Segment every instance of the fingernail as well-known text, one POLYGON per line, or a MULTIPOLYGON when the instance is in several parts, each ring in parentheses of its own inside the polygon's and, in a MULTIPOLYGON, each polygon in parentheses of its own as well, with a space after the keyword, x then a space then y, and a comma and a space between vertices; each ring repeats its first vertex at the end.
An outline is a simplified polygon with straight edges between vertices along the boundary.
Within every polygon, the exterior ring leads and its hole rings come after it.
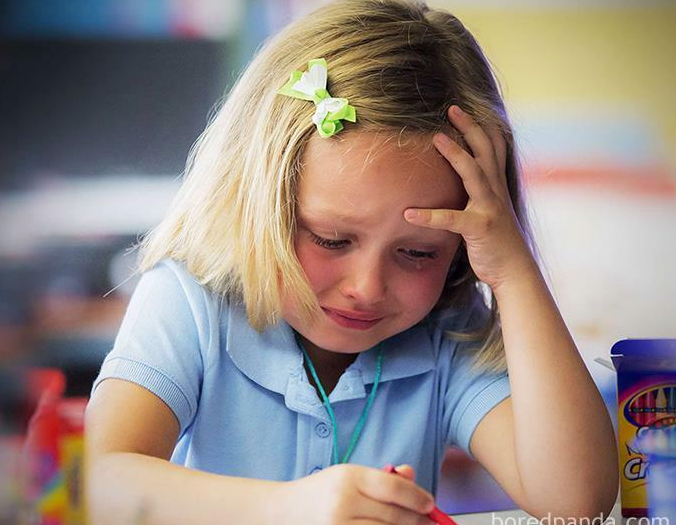
POLYGON ((404 215, 406 219, 413 220, 419 217, 420 213, 416 210, 415 210, 410 209, 406 210, 404 215))
POLYGON ((459 106, 454 106, 451 108, 451 112, 456 116, 460 116, 463 113, 459 106))

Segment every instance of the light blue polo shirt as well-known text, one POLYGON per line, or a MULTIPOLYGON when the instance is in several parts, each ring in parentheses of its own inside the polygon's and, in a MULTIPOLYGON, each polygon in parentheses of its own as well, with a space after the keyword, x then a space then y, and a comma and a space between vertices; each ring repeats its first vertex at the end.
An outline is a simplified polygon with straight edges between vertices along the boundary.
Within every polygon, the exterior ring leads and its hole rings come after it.
MULTIPOLYGON (((175 414, 180 425, 180 437, 170 460, 188 467, 219 474, 281 481, 300 478, 332 465, 332 427, 325 408, 305 374, 302 355, 290 326, 283 321, 259 334, 248 324, 245 308, 199 284, 183 265, 166 259, 144 274, 133 294, 112 351, 107 356, 92 390, 105 378, 119 378, 141 385, 161 398, 175 414)), ((416 483, 435 494, 446 445, 457 445, 469 454, 469 442, 474 429, 487 412, 510 394, 508 374, 493 375, 469 372, 469 353, 459 351, 462 345, 441 336, 444 329, 463 327, 482 313, 475 309, 474 313, 445 311, 441 319, 426 321, 386 340, 381 382, 361 436, 349 462, 380 468, 387 464, 410 464, 416 469, 416 483)), ((375 349, 362 352, 345 371, 329 397, 338 423, 338 451, 343 456, 373 385, 376 368, 375 349)))

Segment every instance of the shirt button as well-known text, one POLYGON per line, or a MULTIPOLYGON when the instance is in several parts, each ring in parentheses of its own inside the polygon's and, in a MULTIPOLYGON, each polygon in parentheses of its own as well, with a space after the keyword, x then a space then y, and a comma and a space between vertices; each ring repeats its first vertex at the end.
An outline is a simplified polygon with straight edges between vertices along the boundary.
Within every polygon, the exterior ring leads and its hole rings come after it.
POLYGON ((318 423, 315 428, 315 431, 318 436, 323 438, 328 436, 330 433, 329 427, 324 423, 322 422, 323 423, 318 423))

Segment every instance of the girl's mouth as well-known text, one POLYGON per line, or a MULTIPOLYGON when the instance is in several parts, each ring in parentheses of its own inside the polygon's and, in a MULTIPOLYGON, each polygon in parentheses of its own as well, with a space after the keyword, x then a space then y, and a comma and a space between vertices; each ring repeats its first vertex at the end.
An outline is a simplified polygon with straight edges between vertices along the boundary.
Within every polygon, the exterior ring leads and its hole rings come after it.
POLYGON ((341 327, 360 330, 365 330, 369 329, 382 320, 382 318, 367 320, 354 319, 340 314, 332 310, 326 308, 322 308, 326 315, 341 327))

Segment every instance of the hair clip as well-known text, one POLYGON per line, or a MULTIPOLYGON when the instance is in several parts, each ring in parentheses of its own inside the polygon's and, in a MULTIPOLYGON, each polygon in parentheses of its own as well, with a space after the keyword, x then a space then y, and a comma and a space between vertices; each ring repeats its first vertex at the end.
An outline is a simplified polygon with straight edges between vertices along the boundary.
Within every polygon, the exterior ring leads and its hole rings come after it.
POLYGON ((294 71, 290 76, 290 80, 276 93, 295 98, 311 101, 315 103, 316 109, 312 119, 322 137, 329 137, 344 129, 341 120, 356 122, 356 112, 354 107, 350 106, 347 99, 331 97, 326 88, 327 82, 327 64, 324 58, 309 60, 307 72, 294 71))

